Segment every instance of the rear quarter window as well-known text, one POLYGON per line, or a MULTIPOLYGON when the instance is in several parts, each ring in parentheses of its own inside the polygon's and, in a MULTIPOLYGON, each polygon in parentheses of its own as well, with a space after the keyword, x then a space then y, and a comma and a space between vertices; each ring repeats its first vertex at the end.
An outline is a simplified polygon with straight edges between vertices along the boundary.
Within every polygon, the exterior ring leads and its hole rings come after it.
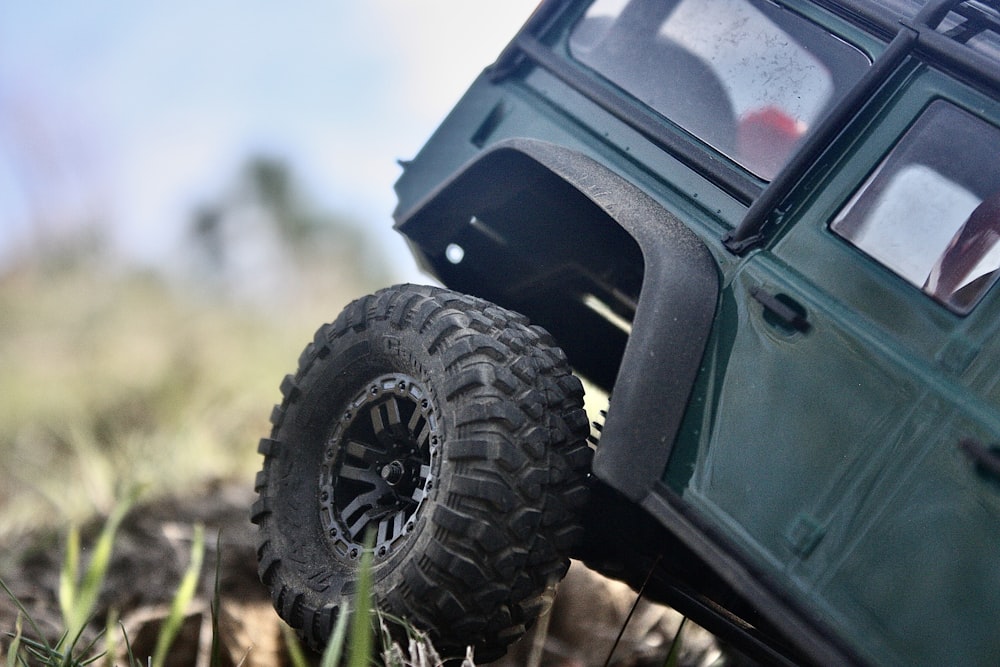
POLYGON ((1000 275, 1000 169, 996 168, 1000 149, 1000 130, 943 100, 933 101, 832 221, 831 230, 940 303, 959 314, 969 313, 1000 275))

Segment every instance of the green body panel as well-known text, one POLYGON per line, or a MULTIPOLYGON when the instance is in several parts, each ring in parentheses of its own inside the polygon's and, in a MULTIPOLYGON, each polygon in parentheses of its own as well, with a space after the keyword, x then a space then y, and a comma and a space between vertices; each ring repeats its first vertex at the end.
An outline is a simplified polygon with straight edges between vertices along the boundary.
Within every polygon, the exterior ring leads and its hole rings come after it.
MULTIPOLYGON (((741 257, 725 249, 722 238, 746 215, 748 205, 576 91, 571 84, 538 66, 494 80, 488 72, 479 78, 399 180, 397 218, 405 219, 488 147, 515 137, 554 143, 596 160, 641 189, 698 235, 717 263, 721 286, 715 319, 680 432, 661 477, 664 486, 731 554, 864 661, 876 664, 995 664, 1000 657, 1000 482, 987 476, 962 449, 962 442, 1000 443, 1000 291, 994 287, 967 317, 954 314, 829 230, 830 222, 932 100, 943 99, 1000 126, 1000 101, 911 56, 898 67, 794 186, 765 244, 741 257), (762 304, 760 294, 781 299, 803 315, 809 326, 801 332, 776 319, 762 304)), ((877 59, 887 42, 809 3, 786 3, 877 59)), ((564 34, 582 7, 552 23, 545 35, 553 54, 569 60, 564 34)), ((420 258, 435 271, 433 253, 424 247, 420 258)), ((566 215, 565 233, 574 234, 573 215, 566 215)))
POLYGON ((716 327, 681 438, 663 478, 687 500, 832 625, 864 647, 865 656, 878 664, 993 664, 1000 651, 1000 484, 980 474, 957 445, 968 437, 988 444, 1000 441, 998 330, 1000 301, 995 291, 967 318, 955 316, 829 231, 827 224, 850 193, 918 112, 941 94, 976 109, 989 104, 938 74, 921 70, 888 97, 866 129, 850 140, 857 149, 841 153, 819 181, 819 195, 809 192, 774 246, 749 256, 724 291, 716 327), (804 308, 811 326, 807 333, 790 332, 770 321, 751 293, 753 287, 787 296, 804 308))

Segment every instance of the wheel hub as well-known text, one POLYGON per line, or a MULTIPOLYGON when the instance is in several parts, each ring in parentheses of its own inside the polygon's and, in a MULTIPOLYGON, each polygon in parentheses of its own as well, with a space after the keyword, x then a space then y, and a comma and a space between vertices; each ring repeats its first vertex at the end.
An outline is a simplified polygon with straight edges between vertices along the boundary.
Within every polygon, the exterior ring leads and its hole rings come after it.
POLYGON ((333 428, 325 449, 319 487, 321 523, 338 556, 350 560, 358 559, 368 539, 377 558, 387 557, 402 539, 414 529, 422 502, 433 487, 440 439, 438 420, 429 394, 415 378, 401 374, 388 374, 378 378, 355 396, 333 428))
POLYGON ((382 478, 391 486, 396 486, 406 477, 407 471, 403 463, 399 461, 392 461, 381 469, 380 473, 382 478))

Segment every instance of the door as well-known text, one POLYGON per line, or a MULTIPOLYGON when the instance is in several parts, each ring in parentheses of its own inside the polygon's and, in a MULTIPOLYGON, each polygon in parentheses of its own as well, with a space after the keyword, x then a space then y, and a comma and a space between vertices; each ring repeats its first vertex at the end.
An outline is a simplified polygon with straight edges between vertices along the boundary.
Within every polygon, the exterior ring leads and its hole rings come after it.
MULTIPOLYGON (((992 166, 1000 150, 1000 129, 954 103, 929 96, 900 141, 870 133, 886 150, 854 192, 836 202, 836 186, 803 209, 778 242, 748 259, 726 287, 720 319, 702 378, 700 423, 689 426, 701 443, 683 496, 753 557, 875 662, 910 664, 987 664, 1000 654, 1000 396, 998 389, 1000 290, 993 289, 1000 266, 1000 170, 992 166)), ((883 116, 883 130, 899 125, 900 108, 883 116)))

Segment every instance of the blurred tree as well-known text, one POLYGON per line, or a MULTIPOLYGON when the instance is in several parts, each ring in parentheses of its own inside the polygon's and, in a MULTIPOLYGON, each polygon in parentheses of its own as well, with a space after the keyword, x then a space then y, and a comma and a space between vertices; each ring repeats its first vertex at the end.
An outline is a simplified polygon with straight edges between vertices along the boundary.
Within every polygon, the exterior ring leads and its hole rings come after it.
POLYGON ((270 156, 252 156, 245 164, 234 183, 213 202, 203 205, 193 213, 190 230, 204 273, 230 291, 267 297, 301 288, 306 277, 311 283, 318 273, 325 273, 342 285, 353 285, 360 289, 382 286, 390 281, 387 261, 370 235, 360 226, 342 216, 317 208, 301 190, 292 171, 285 162, 270 156))
POLYGON ((317 240, 324 232, 324 225, 338 226, 338 221, 311 211, 304 198, 295 188, 289 168, 283 163, 268 157, 258 157, 250 160, 246 168, 246 180, 252 194, 262 206, 271 213, 278 233, 286 244, 300 253, 305 246, 317 240))

